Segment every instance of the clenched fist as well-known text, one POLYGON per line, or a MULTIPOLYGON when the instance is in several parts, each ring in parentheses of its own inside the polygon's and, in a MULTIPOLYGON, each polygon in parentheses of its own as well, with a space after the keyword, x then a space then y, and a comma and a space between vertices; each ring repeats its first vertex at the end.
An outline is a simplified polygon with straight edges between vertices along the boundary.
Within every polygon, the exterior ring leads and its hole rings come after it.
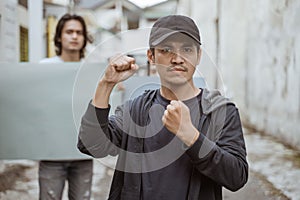
POLYGON ((187 146, 191 146, 197 139, 199 137, 199 133, 197 129, 193 126, 190 115, 190 113, 189 109, 183 102, 179 101, 172 100, 168 106, 167 107, 163 115, 162 120, 163 123, 166 128, 171 132, 181 139, 187 146))
POLYGON ((123 81, 127 79, 131 76, 137 71, 139 67, 135 63, 135 59, 124 55, 118 54, 110 59, 109 64, 104 74, 104 75, 99 82, 93 99, 92 103, 95 107, 102 108, 108 108, 109 106, 109 99, 112 91, 116 84, 123 81))
POLYGON ((110 83, 117 83, 125 80, 131 76, 137 71, 139 67, 135 63, 135 59, 131 57, 129 57, 125 55, 118 54, 118 55, 111 57, 109 61, 109 64, 105 72, 105 74, 103 78, 106 81, 110 83))

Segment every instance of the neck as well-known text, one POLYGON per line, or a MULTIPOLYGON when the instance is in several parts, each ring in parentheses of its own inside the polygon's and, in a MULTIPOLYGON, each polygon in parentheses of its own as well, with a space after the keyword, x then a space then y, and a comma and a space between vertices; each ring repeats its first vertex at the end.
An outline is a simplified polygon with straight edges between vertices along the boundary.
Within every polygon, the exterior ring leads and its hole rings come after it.
POLYGON ((80 52, 78 51, 74 51, 66 52, 64 50, 60 56, 61 58, 64 62, 79 62, 80 60, 80 52))
POLYGON ((182 86, 178 86, 170 87, 161 86, 160 91, 161 95, 165 98, 169 100, 180 100, 182 101, 193 98, 199 94, 201 90, 199 88, 195 87, 193 83, 191 84, 186 84, 182 86))

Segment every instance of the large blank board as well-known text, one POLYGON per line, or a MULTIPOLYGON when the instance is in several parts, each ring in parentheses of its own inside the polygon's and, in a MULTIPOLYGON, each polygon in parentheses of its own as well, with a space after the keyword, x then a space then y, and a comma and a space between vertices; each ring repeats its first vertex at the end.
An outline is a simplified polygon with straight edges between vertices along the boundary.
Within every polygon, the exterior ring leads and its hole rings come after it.
MULTIPOLYGON (((81 117, 93 95, 97 83, 105 68, 105 63, 89 64, 70 63, 48 64, 32 64, 28 63, 20 64, 0 63, 0 159, 34 159, 38 160, 45 159, 82 159, 89 158, 78 151, 76 146, 79 126, 81 117)), ((140 94, 146 89, 154 89, 159 88, 159 77, 142 77, 134 76, 124 82, 125 90, 123 93, 114 91, 111 100, 112 110, 126 99, 133 98, 140 94)), ((204 87, 205 85, 203 78, 194 78, 195 82, 198 87, 204 87)))
POLYGON ((76 149, 77 136, 77 132, 73 122, 72 109, 72 98, 73 84, 80 65, 76 63, 50 64, 18 64, 0 63, 0 159, 76 159, 87 158, 76 149))

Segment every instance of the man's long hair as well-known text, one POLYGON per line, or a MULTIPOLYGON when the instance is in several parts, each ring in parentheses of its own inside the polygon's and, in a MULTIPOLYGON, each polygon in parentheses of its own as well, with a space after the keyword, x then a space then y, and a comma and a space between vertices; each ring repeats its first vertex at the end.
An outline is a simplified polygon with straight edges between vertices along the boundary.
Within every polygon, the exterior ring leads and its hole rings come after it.
POLYGON ((83 30, 84 41, 83 46, 80 50, 80 59, 84 57, 85 49, 87 42, 88 41, 89 41, 86 25, 84 20, 81 16, 77 15, 73 15, 66 13, 68 14, 66 14, 60 18, 56 27, 56 30, 54 38, 54 43, 56 47, 55 52, 56 50, 56 55, 60 56, 62 52, 62 44, 61 39, 62 31, 66 22, 70 20, 76 20, 80 22, 82 26, 83 30))

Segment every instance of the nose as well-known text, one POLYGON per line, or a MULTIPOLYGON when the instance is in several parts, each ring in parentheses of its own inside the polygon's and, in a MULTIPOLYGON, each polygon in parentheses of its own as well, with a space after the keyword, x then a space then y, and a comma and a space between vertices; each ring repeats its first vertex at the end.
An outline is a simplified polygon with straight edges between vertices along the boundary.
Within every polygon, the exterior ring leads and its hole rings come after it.
POLYGON ((179 50, 174 52, 173 51, 171 60, 172 64, 182 64, 184 61, 184 59, 182 55, 180 55, 180 51, 179 50))
POLYGON ((79 35, 75 32, 72 33, 72 38, 77 38, 78 36, 79 35))

